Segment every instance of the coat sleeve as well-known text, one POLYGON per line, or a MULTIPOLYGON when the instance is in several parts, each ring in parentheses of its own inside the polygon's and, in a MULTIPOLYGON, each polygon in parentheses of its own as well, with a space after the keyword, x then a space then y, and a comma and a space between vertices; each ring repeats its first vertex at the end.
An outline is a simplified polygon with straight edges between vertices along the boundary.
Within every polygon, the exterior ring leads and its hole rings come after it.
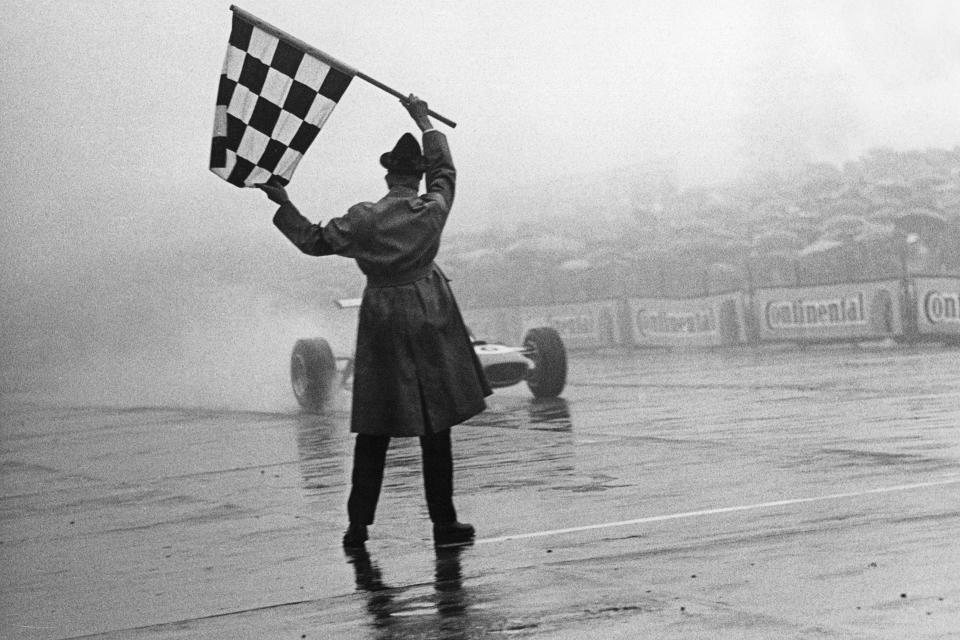
POLYGON ((326 225, 314 224, 307 220, 292 203, 288 202, 281 205, 274 216, 273 223, 293 244, 305 254, 319 256, 336 254, 348 257, 352 257, 362 240, 365 230, 363 206, 359 205, 352 207, 345 216, 329 220, 326 225))
POLYGON ((456 172, 445 135, 439 131, 433 130, 424 134, 423 139, 424 156, 427 161, 426 180, 427 193, 423 196, 423 200, 437 204, 445 217, 449 212, 453 202, 455 190, 456 172))

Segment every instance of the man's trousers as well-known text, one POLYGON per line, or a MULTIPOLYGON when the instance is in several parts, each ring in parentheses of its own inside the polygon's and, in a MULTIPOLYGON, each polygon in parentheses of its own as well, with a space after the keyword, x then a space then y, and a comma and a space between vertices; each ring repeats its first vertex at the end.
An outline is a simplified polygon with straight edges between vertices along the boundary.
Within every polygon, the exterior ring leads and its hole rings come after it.
MULTIPOLYGON (((383 479, 386 455, 390 440, 390 436, 377 436, 358 434, 355 441, 351 491, 347 505, 350 524, 368 525, 373 523, 383 479)), ((450 429, 420 437, 424 486, 430 520, 435 523, 448 523, 457 521, 453 501, 453 468, 450 429)))

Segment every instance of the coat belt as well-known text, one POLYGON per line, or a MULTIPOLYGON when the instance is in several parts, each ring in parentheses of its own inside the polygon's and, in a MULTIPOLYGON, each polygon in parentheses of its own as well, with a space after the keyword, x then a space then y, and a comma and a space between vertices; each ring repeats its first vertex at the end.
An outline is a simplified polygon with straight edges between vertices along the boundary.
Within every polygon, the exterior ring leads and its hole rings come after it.
POLYGON ((394 287, 409 284, 429 276, 435 271, 435 264, 431 263, 423 267, 409 271, 397 274, 367 275, 367 287, 377 288, 394 287))

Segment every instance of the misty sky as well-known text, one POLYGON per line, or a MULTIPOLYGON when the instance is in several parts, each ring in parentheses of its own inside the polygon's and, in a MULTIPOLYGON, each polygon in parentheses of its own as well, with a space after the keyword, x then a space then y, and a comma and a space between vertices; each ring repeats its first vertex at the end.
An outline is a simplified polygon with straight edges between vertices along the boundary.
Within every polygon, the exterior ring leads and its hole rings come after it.
MULTIPOLYGON (((605 1, 343 2, 245 0, 238 5, 401 91, 416 93, 460 125, 449 134, 460 175, 458 200, 451 225, 481 222, 510 185, 614 167, 660 163, 676 173, 682 185, 722 182, 751 167, 772 165, 786 157, 841 162, 875 146, 951 148, 960 142, 960 6, 956 1, 690 2, 605 1)), ((6 210, 1 229, 4 273, 20 273, 36 261, 65 260, 117 246, 156 247, 192 238, 256 236, 275 232, 268 222, 273 209, 260 192, 233 188, 207 171, 215 92, 230 26, 229 2, 77 2, 65 1, 3 2, 0 131, 6 166, 2 179, 6 210)), ((376 157, 413 124, 394 98, 356 79, 295 174, 290 192, 309 218, 329 218, 356 201, 379 197, 383 183, 376 157)))

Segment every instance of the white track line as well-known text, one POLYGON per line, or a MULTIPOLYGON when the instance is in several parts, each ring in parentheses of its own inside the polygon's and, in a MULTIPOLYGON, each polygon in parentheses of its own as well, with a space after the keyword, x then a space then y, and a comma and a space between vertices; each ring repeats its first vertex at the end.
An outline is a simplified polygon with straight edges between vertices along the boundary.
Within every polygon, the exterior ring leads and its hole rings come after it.
POLYGON ((531 538, 545 537, 570 533, 672 520, 714 515, 743 511, 765 509, 800 504, 844 499, 868 495, 907 491, 926 488, 960 483, 960 475, 943 479, 919 483, 877 488, 854 492, 840 493, 803 498, 797 498, 745 505, 709 509, 653 516, 566 528, 516 534, 475 540, 474 544, 489 544, 531 538))

